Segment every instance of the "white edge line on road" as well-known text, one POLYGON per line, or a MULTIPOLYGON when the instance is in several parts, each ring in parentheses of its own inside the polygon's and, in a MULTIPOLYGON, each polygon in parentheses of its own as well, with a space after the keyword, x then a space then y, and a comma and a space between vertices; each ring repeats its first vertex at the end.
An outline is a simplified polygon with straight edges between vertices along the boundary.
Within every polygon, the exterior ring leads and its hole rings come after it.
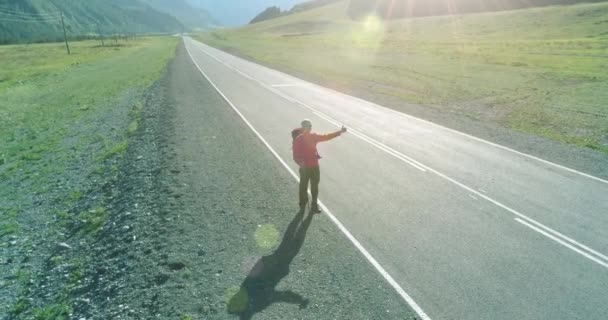
POLYGON ((269 85, 272 87, 301 87, 308 86, 308 84, 304 83, 288 83, 284 84, 277 84, 269 85))
MULTIPOLYGON (((427 170, 435 174, 496 205, 533 224, 557 236, 602 259, 608 261, 608 256, 598 252, 583 244, 578 242, 547 226, 519 212, 460 182, 438 171, 407 156, 353 129, 349 131, 363 140, 412 165, 411 161, 419 166, 424 170, 427 170), (408 159, 409 161, 403 160, 408 159)), ((302 102, 292 98, 277 90, 268 86, 262 82, 226 63, 204 50, 199 48, 203 53, 230 69, 261 85, 263 87, 290 101, 310 109, 314 114, 321 115, 331 123, 338 123, 337 121, 302 102)))
MULTIPOLYGON (((320 200, 319 205, 326 214, 343 233, 363 255, 376 269, 418 315, 423 320, 432 320, 422 309, 401 287, 393 278, 362 245, 330 211, 320 200)), ((298 181, 299 179, 297 175, 253 126, 227 97, 223 93, 206 74, 194 59, 189 50, 187 45, 184 45, 192 61, 201 73, 222 97, 232 108, 247 125, 261 140, 264 144, 294 178, 298 181)))
POLYGON ((552 235, 523 220, 519 218, 515 218, 516 221, 543 235, 576 252, 597 263, 606 268, 608 268, 608 263, 604 262, 589 254, 571 245, 552 235))
MULTIPOLYGON (((362 102, 368 105, 381 108, 395 114, 429 124, 435 127, 441 128, 457 134, 462 135, 477 141, 505 150, 554 166, 570 172, 578 174, 594 180, 608 184, 608 180, 603 179, 556 163, 504 146, 460 131, 420 118, 413 116, 409 114, 392 109, 357 97, 346 94, 330 88, 324 87, 315 83, 309 82, 309 84, 322 90, 328 90, 344 97, 354 99, 362 102)), ((273 72, 285 79, 291 81, 295 79, 299 81, 303 81, 301 79, 270 68, 262 65, 256 64, 256 65, 273 72)), ((253 62, 241 58, 235 57, 249 63, 254 64, 253 62)), ((221 52, 229 54, 216 48, 210 47, 221 52)))

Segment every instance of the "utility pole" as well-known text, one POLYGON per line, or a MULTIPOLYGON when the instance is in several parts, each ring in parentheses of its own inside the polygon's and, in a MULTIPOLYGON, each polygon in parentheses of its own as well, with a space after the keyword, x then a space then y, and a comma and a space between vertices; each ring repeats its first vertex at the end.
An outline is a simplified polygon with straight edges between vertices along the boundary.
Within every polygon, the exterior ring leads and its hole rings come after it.
POLYGON ((65 27, 63 12, 61 12, 61 20, 64 36, 66 47, 68 55, 71 55, 70 50, 67 38, 67 35, 65 27))
POLYGON ((105 47, 104 38, 103 34, 102 33, 101 28, 99 24, 97 24, 97 27, 99 35, 101 39, 102 45, 102 47, 105 47))

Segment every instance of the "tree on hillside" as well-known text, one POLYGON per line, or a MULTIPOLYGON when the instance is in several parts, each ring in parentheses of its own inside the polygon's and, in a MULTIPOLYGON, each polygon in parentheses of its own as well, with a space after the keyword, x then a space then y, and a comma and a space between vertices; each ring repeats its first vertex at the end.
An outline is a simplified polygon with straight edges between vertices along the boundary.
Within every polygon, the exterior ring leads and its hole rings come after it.
POLYGON ((283 15, 283 13, 279 7, 274 6, 266 9, 251 20, 250 24, 251 24, 271 19, 279 17, 283 15))
POLYGON ((312 0, 310 1, 304 2, 300 4, 295 5, 290 11, 289 9, 289 14, 293 14, 296 13, 313 9, 327 5, 340 1, 341 0, 312 0))

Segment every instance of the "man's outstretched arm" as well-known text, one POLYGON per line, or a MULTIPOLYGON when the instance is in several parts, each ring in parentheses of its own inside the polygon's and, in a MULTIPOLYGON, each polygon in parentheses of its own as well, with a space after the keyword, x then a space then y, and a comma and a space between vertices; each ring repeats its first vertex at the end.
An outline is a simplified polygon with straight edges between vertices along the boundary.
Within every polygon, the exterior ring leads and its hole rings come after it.
POLYGON ((342 127, 342 129, 333 133, 328 134, 324 135, 320 135, 316 134, 314 135, 316 142, 323 142, 328 141, 340 136, 342 134, 346 132, 348 130, 344 127, 342 127))

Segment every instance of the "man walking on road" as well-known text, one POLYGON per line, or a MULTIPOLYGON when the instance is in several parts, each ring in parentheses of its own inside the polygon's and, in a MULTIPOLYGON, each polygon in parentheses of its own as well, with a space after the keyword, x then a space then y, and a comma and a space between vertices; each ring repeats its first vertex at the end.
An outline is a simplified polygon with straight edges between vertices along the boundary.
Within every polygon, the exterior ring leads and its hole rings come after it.
POLYGON ((301 124, 301 128, 292 131, 293 145, 293 159, 299 166, 300 181, 299 186, 299 202, 300 208, 304 208, 308 201, 307 191, 309 182, 312 196, 311 208, 311 212, 316 213, 320 213, 317 202, 318 194, 318 186, 320 181, 319 156, 316 147, 318 143, 328 141, 339 136, 348 130, 344 127, 339 131, 325 135, 321 135, 311 132, 312 128, 312 124, 310 120, 304 120, 301 124))

